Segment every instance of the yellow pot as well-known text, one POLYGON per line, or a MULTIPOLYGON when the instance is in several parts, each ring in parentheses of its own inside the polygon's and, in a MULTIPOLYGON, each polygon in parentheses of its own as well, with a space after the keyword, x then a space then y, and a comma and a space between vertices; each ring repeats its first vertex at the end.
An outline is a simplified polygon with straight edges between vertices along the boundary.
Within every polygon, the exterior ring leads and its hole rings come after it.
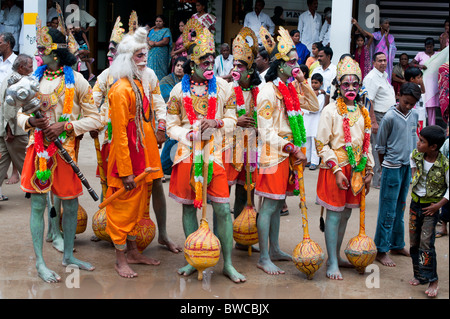
POLYGON ((302 242, 298 244, 294 250, 292 255, 292 259, 297 269, 306 274, 309 280, 313 279, 314 275, 321 266, 324 260, 325 256, 319 244, 308 238, 305 238, 302 242))
POLYGON ((355 266, 356 270, 363 275, 366 267, 374 262, 377 254, 377 248, 373 240, 369 237, 365 235, 360 234, 350 240, 345 250, 345 253, 350 263, 355 266))
POLYGON ((95 213, 92 219, 92 228, 94 233, 99 239, 104 240, 109 242, 113 242, 112 241, 109 235, 106 231, 107 218, 106 217, 106 208, 103 208, 95 213))
POLYGON ((207 268, 215 266, 219 262, 221 248, 219 239, 210 231, 208 223, 205 219, 202 219, 199 229, 187 237, 184 247, 184 254, 188 263, 198 271, 198 279, 202 281, 203 275, 203 271, 207 268))
POLYGON ((256 218, 257 214, 255 210, 252 206, 246 206, 239 216, 234 220, 233 225, 233 236, 234 240, 238 243, 249 247, 249 255, 251 255, 251 246, 259 242, 258 234, 256 218))

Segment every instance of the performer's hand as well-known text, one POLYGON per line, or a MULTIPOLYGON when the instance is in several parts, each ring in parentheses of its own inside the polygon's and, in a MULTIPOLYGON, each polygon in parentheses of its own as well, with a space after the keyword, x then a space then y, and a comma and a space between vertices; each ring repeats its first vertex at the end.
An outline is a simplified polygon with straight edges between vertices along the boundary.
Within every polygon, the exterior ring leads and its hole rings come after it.
POLYGON ((134 181, 135 176, 133 175, 129 175, 131 176, 123 177, 122 176, 122 181, 125 189, 127 190, 125 191, 130 191, 135 188, 136 188, 136 183, 134 181))
POLYGON ((255 122, 254 118, 249 116, 246 114, 238 118, 237 122, 237 126, 246 128, 250 127, 254 127, 255 126, 255 122))
POLYGON ((91 138, 96 139, 94 138, 98 138, 99 133, 98 130, 92 130, 94 131, 90 131, 89 133, 91 137, 91 138))
POLYGON ((296 79, 299 83, 303 83, 305 80, 303 72, 299 72, 296 77, 296 79))
POLYGON ((63 133, 64 129, 65 122, 56 122, 58 123, 54 123, 43 130, 44 134, 45 137, 50 141, 54 141, 63 133))
POLYGON ((212 135, 214 134, 214 128, 216 128, 217 124, 215 120, 202 119, 200 124, 201 138, 203 140, 210 140, 212 135))
POLYGON ((307 158, 305 154, 299 149, 298 151, 292 154, 294 156, 295 160, 294 165, 296 166, 303 165, 304 168, 307 163, 307 158))
POLYGON ((48 118, 44 117, 45 118, 40 118, 30 117, 29 120, 28 119, 30 125, 39 129, 44 130, 49 126, 49 122, 48 118))
POLYGON ((364 176, 365 190, 366 196, 370 191, 370 187, 373 176, 371 173, 367 173, 365 177, 364 176))
POLYGON ((161 148, 163 143, 166 141, 166 136, 164 131, 158 130, 156 134, 157 144, 158 142, 158 147, 161 148))
POLYGON ((348 190, 350 184, 348 180, 342 171, 338 171, 335 175, 336 181, 336 183, 339 189, 344 190, 348 190))

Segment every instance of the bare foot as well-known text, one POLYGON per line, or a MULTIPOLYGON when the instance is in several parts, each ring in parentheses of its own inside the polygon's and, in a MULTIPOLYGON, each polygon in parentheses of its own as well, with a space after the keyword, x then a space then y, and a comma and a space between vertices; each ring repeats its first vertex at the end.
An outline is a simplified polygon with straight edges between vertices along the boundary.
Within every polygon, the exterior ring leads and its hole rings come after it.
POLYGON ((420 281, 418 279, 414 278, 410 280, 409 283, 414 286, 416 286, 420 285, 420 281))
POLYGON ((396 265, 394 261, 389 257, 387 253, 382 253, 378 252, 377 255, 376 260, 380 262, 382 265, 390 267, 395 267, 396 265))
POLYGON ((91 235, 93 236, 89 239, 94 242, 98 242, 102 240, 101 239, 94 235, 91 235))
POLYGON ((402 248, 402 249, 395 250, 391 250, 390 252, 397 255, 402 255, 408 257, 410 257, 410 253, 409 252, 406 248, 402 248))
POLYGON ((174 243, 169 239, 160 239, 158 240, 159 244, 166 246, 169 250, 170 251, 176 254, 183 251, 183 248, 180 246, 174 243))
POLYGON ((439 288, 438 284, 438 280, 435 281, 430 283, 427 290, 425 292, 428 296, 433 298, 437 296, 439 288))
POLYGON ((155 266, 160 264, 160 261, 152 258, 150 258, 140 253, 139 253, 137 249, 128 250, 130 249, 127 250, 126 258, 128 263, 131 264, 138 264, 155 265, 155 266))
POLYGON ((192 274, 197 271, 194 267, 189 264, 177 270, 178 275, 189 276, 192 274))
POLYGON ((335 263, 333 264, 328 265, 326 273, 326 275, 329 279, 336 280, 343 280, 343 278, 338 266, 335 265, 335 263))
POLYGON ((131 269, 128 264, 120 264, 116 263, 115 265, 115 269, 120 276, 124 278, 133 278, 138 276, 138 274, 131 269))
POLYGON ((7 184, 11 185, 12 184, 17 184, 20 180, 20 178, 18 174, 12 174, 12 175, 6 183, 7 184))
POLYGON ((260 259, 257 264, 257 267, 267 273, 267 274, 274 275, 284 274, 285 272, 274 264, 273 263, 270 259, 260 259))

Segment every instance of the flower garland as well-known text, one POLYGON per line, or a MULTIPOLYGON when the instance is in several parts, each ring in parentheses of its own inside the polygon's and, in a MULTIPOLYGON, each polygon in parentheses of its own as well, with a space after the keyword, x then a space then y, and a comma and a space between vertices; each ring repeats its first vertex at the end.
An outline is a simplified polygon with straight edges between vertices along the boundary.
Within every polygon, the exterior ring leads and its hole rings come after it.
MULTIPOLYGON (((234 89, 236 97, 237 111, 237 116, 240 117, 246 114, 246 110, 244 97, 243 94, 243 90, 241 86, 237 84, 235 84, 234 89)), ((258 87, 254 87, 252 86, 250 90, 252 94, 252 96, 254 103, 254 111, 252 116, 255 121, 255 127, 257 127, 257 97, 259 93, 259 89, 258 87)))
MULTIPOLYGON (((50 178, 51 172, 46 165, 48 161, 56 152, 58 150, 54 142, 50 143, 45 149, 44 140, 44 136, 42 130, 36 128, 34 134, 36 151, 39 159, 39 167, 36 173, 37 178, 44 183, 50 178)), ((59 122, 66 122, 70 120, 70 116, 72 113, 75 88, 75 80, 73 71, 68 65, 63 67, 65 83, 65 92, 63 108, 63 112, 58 121, 59 122)), ((43 65, 36 70, 33 75, 40 82, 47 70, 47 65, 43 65)), ((64 131, 58 138, 63 144, 67 138, 67 132, 64 131)))
MULTIPOLYGON (((194 164, 195 196, 194 205, 197 208, 202 208, 202 192, 203 182, 204 182, 202 173, 203 169, 203 165, 202 140, 194 140, 194 164)), ((185 109, 190 123, 193 126, 194 136, 200 136, 200 123, 198 120, 197 115, 193 107, 193 101, 191 95, 190 77, 186 74, 182 80, 182 84, 183 100, 185 109)), ((214 76, 208 83, 208 107, 206 119, 215 119, 217 108, 217 86, 216 79, 214 76)), ((214 147, 211 147, 208 166, 208 179, 207 184, 212 180, 214 157, 214 147)), ((214 143, 214 137, 213 136, 210 143, 214 143)))
MULTIPOLYGON (((348 114, 348 109, 342 97, 337 98, 337 106, 339 110, 343 117, 343 121, 344 137, 346 145, 345 146, 347 153, 349 161, 354 171, 361 172, 365 169, 367 162, 370 143, 371 122, 368 110, 364 107, 360 105, 360 110, 363 116, 364 120, 364 131, 363 152, 359 164, 356 163, 354 151, 352 145, 352 139, 350 131, 350 126, 348 114)), ((356 102, 355 101, 355 106, 358 106, 356 102)))
MULTIPOLYGON (((285 104, 290 126, 293 134, 294 140, 294 145, 301 147, 307 141, 306 134, 306 130, 304 124, 303 112, 302 112, 298 95, 298 93, 292 82, 289 82, 288 86, 282 81, 278 77, 274 82, 284 99, 285 104)), ((294 169, 293 173, 294 177, 295 188, 293 192, 295 196, 300 194, 298 179, 298 174, 294 169)))
POLYGON ((279 78, 273 82, 277 87, 282 95, 284 99, 285 104, 290 126, 293 134, 294 140, 294 145, 301 147, 306 141, 306 130, 304 124, 303 113, 300 106, 300 102, 297 91, 292 82, 289 83, 288 86, 282 81, 279 78))
MULTIPOLYGON (((246 114, 245 100, 244 98, 243 91, 242 87, 237 83, 235 83, 234 89, 236 97, 237 111, 237 116, 240 117, 246 114)), ((257 129, 257 99, 259 92, 259 88, 251 86, 249 89, 244 89, 247 91, 251 91, 254 104, 254 108, 252 116, 255 122, 255 126, 257 129)), ((244 145, 245 150, 244 151, 244 166, 247 162, 247 155, 248 141, 246 146, 244 145)), ((256 169, 257 166, 256 163, 250 163, 250 173, 253 173, 256 169)), ((254 147, 254 149, 250 151, 250 154, 257 154, 257 147, 254 147)), ((252 174, 250 174, 250 184, 254 183, 252 179, 252 174)))

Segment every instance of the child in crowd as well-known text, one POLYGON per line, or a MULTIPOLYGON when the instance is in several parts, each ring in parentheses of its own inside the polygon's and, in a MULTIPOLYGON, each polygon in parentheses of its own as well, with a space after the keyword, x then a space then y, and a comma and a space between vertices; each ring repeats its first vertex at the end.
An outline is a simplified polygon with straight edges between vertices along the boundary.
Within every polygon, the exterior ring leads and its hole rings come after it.
POLYGON ((413 152, 411 156, 411 165, 413 177, 412 187, 410 213, 410 252, 412 260, 414 277, 409 283, 414 286, 430 283, 425 293, 430 297, 436 297, 439 289, 438 282, 436 253, 435 248, 435 228, 439 218, 439 210, 449 201, 449 160, 439 151, 445 141, 446 137, 445 131, 440 127, 436 125, 432 125, 424 128, 420 133, 417 148, 413 152))
POLYGON ((418 114, 414 107, 417 102, 421 97, 421 88, 415 83, 406 83, 401 85, 399 103, 388 110, 380 124, 377 140, 376 148, 382 168, 377 226, 374 240, 378 250, 377 259, 383 265, 393 267, 397 264, 389 257, 388 252, 410 256, 405 248, 404 231, 404 212, 411 179, 410 157, 413 150, 413 142, 416 132, 418 120, 418 114))
POLYGON ((319 164, 320 160, 315 147, 315 140, 317 133, 318 126, 320 118, 321 111, 325 105, 325 100, 326 92, 321 89, 323 82, 323 77, 320 73, 316 73, 312 75, 310 83, 312 88, 317 96, 319 103, 319 111, 315 112, 310 112, 304 109, 304 120, 307 137, 306 148, 307 163, 307 167, 309 163, 309 170, 316 170, 319 164))
POLYGON ((89 57, 90 51, 88 40, 84 31, 80 27, 76 27, 71 30, 79 46, 79 50, 74 54, 81 61, 80 70, 77 70, 90 82, 95 76, 92 72, 91 62, 93 64, 94 59, 89 57))
MULTIPOLYGON (((449 221, 449 219, 450 203, 448 203, 442 207, 440 215, 440 220, 441 224, 437 227, 436 238, 438 238, 449 235, 448 234, 447 225, 449 221)), ((449 158, 449 127, 447 127, 447 134, 446 132, 447 137, 445 142, 443 146, 441 147, 440 152, 445 156, 443 157, 449 158)))
MULTIPOLYGON (((421 89, 422 95, 425 94, 425 86, 423 82, 423 72, 419 68, 415 67, 410 67, 406 69, 404 74, 406 82, 411 82, 417 84, 421 89)), ((419 117, 419 122, 417 132, 418 137, 420 132, 426 124, 426 113, 425 106, 423 102, 423 98, 421 97, 415 107, 418 111, 419 117)), ((415 149, 415 142, 413 147, 415 149)))

